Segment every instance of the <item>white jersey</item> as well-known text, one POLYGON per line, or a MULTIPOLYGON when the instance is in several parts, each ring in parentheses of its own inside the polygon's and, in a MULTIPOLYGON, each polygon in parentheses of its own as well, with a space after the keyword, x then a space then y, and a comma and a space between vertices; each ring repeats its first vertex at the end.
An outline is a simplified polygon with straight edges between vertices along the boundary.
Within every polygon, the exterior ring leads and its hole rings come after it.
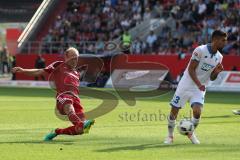
MULTIPOLYGON (((183 76, 179 83, 176 91, 173 98, 170 103, 172 107, 183 108, 185 105, 187 101, 189 101, 192 107, 195 103, 203 105, 204 104, 205 94, 206 91, 201 91, 197 86, 190 76, 188 70, 188 69, 190 62, 189 62, 188 66, 185 71, 183 76)), ((201 83, 203 85, 207 85, 210 79, 211 72, 213 71, 217 64, 222 62, 223 57, 219 51, 215 54, 212 53, 210 45, 209 44, 207 45, 202 45, 198 47, 194 50, 192 55, 191 60, 195 60, 199 62, 199 64, 196 69, 196 73, 197 77, 201 83)))
MULTIPOLYGON (((199 62, 199 64, 196 69, 196 74, 198 79, 201 83, 203 85, 207 86, 209 81, 210 81, 210 76, 217 64, 222 62, 223 57, 219 51, 215 54, 212 53, 210 44, 206 44, 208 45, 203 45, 199 46, 194 50, 192 55, 191 60, 195 60, 199 62)), ((183 76, 179 83, 178 87, 182 88, 191 89, 198 89, 197 85, 195 83, 192 79, 189 74, 188 69, 190 62, 189 62, 188 66, 185 71, 183 76)))

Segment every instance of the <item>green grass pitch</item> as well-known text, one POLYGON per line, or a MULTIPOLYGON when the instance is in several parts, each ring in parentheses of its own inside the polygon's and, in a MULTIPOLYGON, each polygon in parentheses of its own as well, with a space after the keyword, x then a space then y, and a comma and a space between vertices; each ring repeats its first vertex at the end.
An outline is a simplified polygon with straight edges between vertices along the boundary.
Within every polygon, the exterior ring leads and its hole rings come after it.
MULTIPOLYGON (((162 143, 167 133, 166 121, 164 115, 169 113, 169 106, 168 104, 174 92, 150 99, 138 99, 135 107, 130 107, 120 99, 116 109, 109 113, 96 119, 96 123, 87 135, 77 136, 59 136, 54 141, 47 143, 42 141, 45 134, 57 127, 66 127, 70 125, 69 123, 58 119, 54 113, 55 102, 54 97, 54 92, 48 89, 0 88, 0 159, 5 160, 61 160, 65 159, 72 160, 80 159, 85 160, 111 160, 115 159, 120 160, 136 159, 141 160, 153 160, 158 159, 171 160, 175 159, 180 160, 228 160, 239 159, 240 155, 240 116, 233 115, 230 110, 240 108, 240 93, 207 93, 206 98, 206 102, 200 124, 196 131, 201 143, 200 145, 192 145, 186 137, 181 135, 175 130, 175 140, 173 145, 165 145, 162 143)), ((92 109, 101 103, 101 100, 88 97, 81 97, 82 102, 87 111, 92 109)), ((189 104, 180 112, 180 116, 189 116, 190 107, 189 104)))

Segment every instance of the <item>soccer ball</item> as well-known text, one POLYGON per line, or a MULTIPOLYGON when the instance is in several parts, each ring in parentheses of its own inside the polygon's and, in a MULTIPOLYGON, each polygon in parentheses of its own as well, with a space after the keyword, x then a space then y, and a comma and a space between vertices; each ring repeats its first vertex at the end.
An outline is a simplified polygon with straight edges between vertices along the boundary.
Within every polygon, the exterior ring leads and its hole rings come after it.
POLYGON ((192 122, 193 121, 191 121, 187 119, 182 119, 179 123, 177 128, 178 128, 179 133, 183 135, 188 135, 188 134, 193 132, 194 130, 194 126, 192 122))

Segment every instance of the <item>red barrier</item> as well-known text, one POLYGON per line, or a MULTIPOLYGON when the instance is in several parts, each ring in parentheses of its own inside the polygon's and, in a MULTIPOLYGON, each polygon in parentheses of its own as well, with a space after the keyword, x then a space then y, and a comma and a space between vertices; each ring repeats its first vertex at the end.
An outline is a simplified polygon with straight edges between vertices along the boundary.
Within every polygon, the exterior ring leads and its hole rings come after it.
POLYGON ((129 61, 132 62, 142 62, 144 61, 149 62, 153 62, 160 63, 164 65, 169 69, 170 73, 174 79, 175 78, 176 78, 178 74, 182 73, 186 67, 190 58, 190 56, 186 56, 186 58, 181 60, 179 60, 177 55, 152 55, 136 56, 132 55, 130 56, 129 57, 129 61))
MULTIPOLYGON (((149 62, 162 63, 163 65, 168 67, 173 78, 176 78, 178 74, 180 74, 186 67, 190 58, 190 55, 186 56, 186 58, 184 59, 178 59, 178 55, 128 55, 128 61, 131 62, 149 62)), ((35 54, 28 55, 18 54, 16 57, 17 62, 17 66, 20 66, 26 68, 33 68, 37 57, 37 55, 35 54)), ((231 70, 233 66, 236 66, 240 71, 240 56, 224 56, 223 63, 225 70, 231 70)), ((52 62, 58 60, 62 60, 62 59, 61 55, 56 54, 54 54, 50 55, 46 54, 42 56, 46 61, 46 65, 48 65, 52 62)), ((115 67, 117 63, 121 68, 126 67, 126 62, 124 56, 121 55, 114 58, 114 63, 115 67)), ((34 79, 23 75, 18 75, 18 73, 16 79, 21 80, 32 80, 34 79)), ((104 62, 106 66, 105 67, 106 71, 110 71, 110 66, 109 60, 105 60, 104 62)))
MULTIPOLYGON (((38 55, 36 54, 24 55, 26 54, 17 54, 16 57, 16 66, 19 66, 25 68, 34 68, 35 64, 35 60, 36 60, 38 55)), ((41 56, 45 59, 46 65, 46 66, 50 64, 55 61, 59 60, 63 60, 63 57, 62 56, 57 54, 53 54, 49 55, 50 54, 45 54, 41 56)), ((34 77, 30 77, 22 74, 16 74, 16 79, 19 80, 34 80, 34 77)))
POLYGON ((6 42, 9 52, 11 55, 15 55, 17 52, 17 40, 21 34, 22 32, 22 30, 18 28, 10 28, 6 29, 6 42))
MULTIPOLYGON (((132 62, 141 61, 148 61, 162 63, 167 66, 170 70, 170 72, 174 79, 175 78, 176 78, 178 74, 180 74, 186 67, 188 63, 191 56, 192 55, 188 55, 183 59, 178 59, 178 56, 176 55, 150 55, 138 56, 130 55, 129 57, 129 61, 134 61, 132 62)), ((232 56, 228 55, 230 56, 224 56, 223 61, 224 70, 228 70, 228 71, 232 70, 233 66, 236 66, 239 71, 240 69, 240 56, 232 56)))

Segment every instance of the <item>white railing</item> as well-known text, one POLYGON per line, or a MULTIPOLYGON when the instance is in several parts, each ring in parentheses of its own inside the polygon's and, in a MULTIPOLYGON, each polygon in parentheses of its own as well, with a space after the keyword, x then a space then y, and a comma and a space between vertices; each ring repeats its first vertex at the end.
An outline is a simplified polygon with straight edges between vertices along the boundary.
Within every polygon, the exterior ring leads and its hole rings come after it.
POLYGON ((37 27, 44 19, 44 15, 46 15, 48 11, 48 10, 52 9, 49 7, 57 1, 55 0, 44 0, 41 4, 38 9, 35 13, 26 27, 23 32, 18 39, 18 49, 21 50, 22 48, 27 42, 31 36, 35 31, 37 27))

